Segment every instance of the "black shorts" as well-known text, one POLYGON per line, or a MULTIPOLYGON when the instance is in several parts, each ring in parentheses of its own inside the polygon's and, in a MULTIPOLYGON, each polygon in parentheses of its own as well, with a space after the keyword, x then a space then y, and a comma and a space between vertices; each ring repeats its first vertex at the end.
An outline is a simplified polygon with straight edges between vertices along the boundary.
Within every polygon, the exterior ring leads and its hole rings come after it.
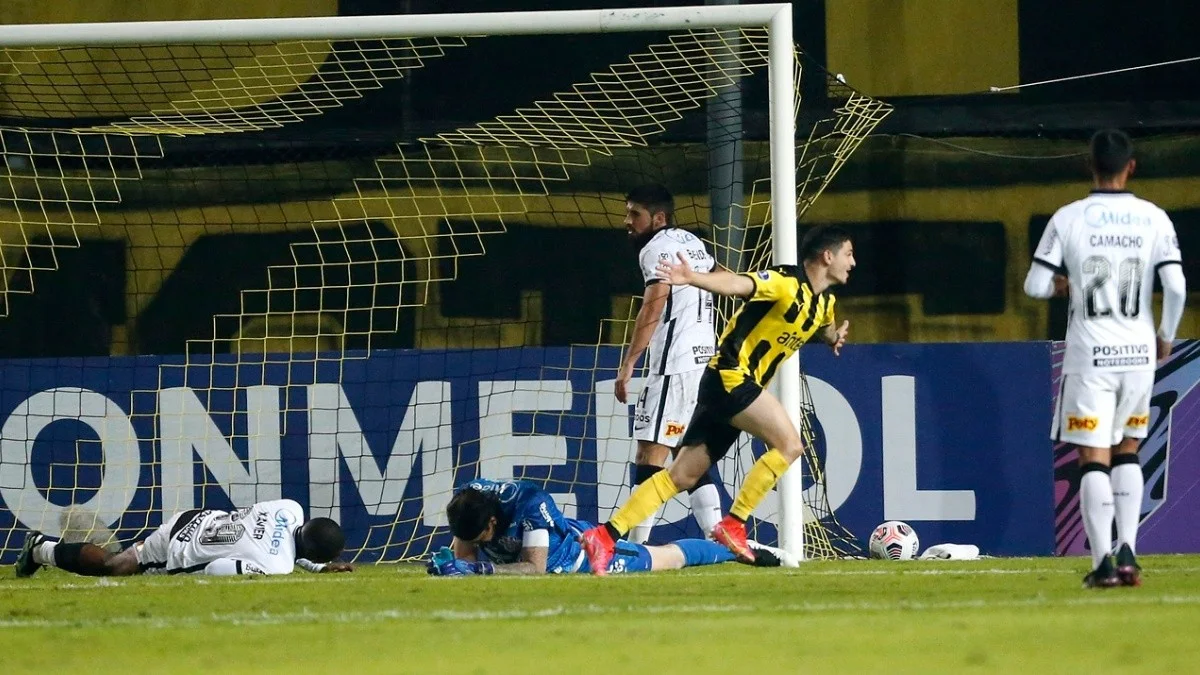
POLYGON ((742 431, 730 424, 731 418, 744 410, 758 397, 762 390, 758 384, 748 379, 739 384, 731 391, 726 391, 723 381, 719 372, 710 368, 705 370, 699 384, 695 410, 681 442, 682 447, 704 444, 711 460, 714 464, 724 456, 742 431))

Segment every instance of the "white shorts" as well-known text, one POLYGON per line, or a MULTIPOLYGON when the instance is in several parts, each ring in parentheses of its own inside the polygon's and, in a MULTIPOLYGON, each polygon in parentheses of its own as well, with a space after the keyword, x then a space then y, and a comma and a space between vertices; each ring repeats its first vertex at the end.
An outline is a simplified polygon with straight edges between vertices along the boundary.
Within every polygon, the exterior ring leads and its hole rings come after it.
POLYGON ((1051 430, 1052 439, 1088 447, 1105 448, 1119 443, 1123 437, 1139 439, 1147 438, 1151 397, 1155 375, 1153 371, 1128 371, 1122 372, 1063 375, 1060 387, 1059 400, 1051 430))
POLYGON ((637 402, 634 415, 634 436, 636 440, 657 443, 673 448, 678 447, 696 406, 699 383, 705 368, 701 368, 670 375, 655 375, 647 378, 637 402))
POLYGON ((189 523, 210 512, 198 509, 194 509, 174 514, 167 522, 161 525, 143 541, 135 544, 134 549, 138 563, 143 574, 156 574, 167 573, 168 562, 172 562, 171 555, 171 543, 175 535, 189 523))

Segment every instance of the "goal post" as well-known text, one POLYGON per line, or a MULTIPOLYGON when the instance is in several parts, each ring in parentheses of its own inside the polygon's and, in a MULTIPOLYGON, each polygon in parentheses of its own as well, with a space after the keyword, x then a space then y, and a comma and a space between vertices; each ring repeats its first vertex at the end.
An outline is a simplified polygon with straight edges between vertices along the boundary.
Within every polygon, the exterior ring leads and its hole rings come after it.
MULTIPOLYGON (((0 560, 14 557, 25 529, 129 541, 176 510, 291 497, 346 524, 354 554, 368 560, 417 559, 446 537, 443 509, 453 485, 473 477, 540 479, 573 513, 603 519, 628 492, 629 408, 614 403, 610 384, 641 293, 633 256, 618 250, 599 255, 621 232, 624 191, 640 182, 663 182, 676 192, 678 220, 748 269, 797 262, 797 220, 890 108, 813 69, 830 87, 831 108, 797 130, 799 65, 789 4, 563 11, 0 26, 0 269, 7 330, 29 304, 58 302, 53 279, 120 249, 124 290, 115 292, 110 353, 142 356, 20 362, 0 382, 0 560), (653 34, 610 64, 508 112, 414 135, 387 127, 380 138, 348 139, 318 124, 335 108, 373 115, 393 85, 491 37, 585 34, 599 39, 633 33, 653 34), (713 97, 765 72, 762 136, 735 158, 750 190, 723 222, 709 222, 702 176, 714 176, 704 146, 682 131, 713 97), (553 242, 565 242, 593 265, 566 290, 545 274, 530 282, 510 272, 560 254, 553 242), (78 422, 78 436, 47 432, 60 419, 78 422)), ((858 544, 838 525, 825 497, 816 421, 798 357, 779 368, 776 391, 811 452, 780 480, 774 519, 780 544, 799 558, 854 553, 858 544)), ((741 470, 735 458, 721 469, 728 490, 741 470)), ((737 452, 749 457, 753 446, 743 437, 737 452)))

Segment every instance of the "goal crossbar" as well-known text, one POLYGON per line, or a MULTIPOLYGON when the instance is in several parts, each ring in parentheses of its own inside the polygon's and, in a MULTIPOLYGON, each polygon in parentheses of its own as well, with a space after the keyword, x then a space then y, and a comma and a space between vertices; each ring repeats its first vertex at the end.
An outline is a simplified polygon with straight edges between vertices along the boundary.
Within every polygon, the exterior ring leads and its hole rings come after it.
POLYGON ((382 36, 400 38, 437 37, 459 37, 477 35, 531 35, 651 31, 770 26, 773 32, 785 15, 790 29, 791 11, 790 4, 757 4, 590 10, 568 10, 361 16, 311 17, 210 20, 85 23, 73 24, 33 24, 0 26, 0 47, 52 47, 148 44, 209 43, 242 40, 264 41, 377 39, 382 36))

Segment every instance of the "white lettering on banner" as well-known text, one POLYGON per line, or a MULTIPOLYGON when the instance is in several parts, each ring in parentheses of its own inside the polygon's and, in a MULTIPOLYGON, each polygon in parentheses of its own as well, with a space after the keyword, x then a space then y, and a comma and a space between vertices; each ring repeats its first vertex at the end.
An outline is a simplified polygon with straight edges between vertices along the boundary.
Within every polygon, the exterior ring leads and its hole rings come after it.
MULTIPOLYGON (((810 375, 807 379, 814 407, 825 441, 826 457, 825 462, 826 496, 833 511, 843 505, 853 491, 859 477, 863 461, 863 444, 861 430, 857 416, 849 402, 835 387, 825 381, 810 375)), ((805 500, 815 500, 817 487, 811 486, 805 490, 805 500)))
MULTIPOLYGON (((567 437, 537 434, 516 436, 513 432, 512 412, 570 413, 572 408, 573 388, 570 380, 521 380, 517 381, 483 381, 478 384, 479 426, 480 443, 479 476, 497 480, 515 477, 514 467, 566 465, 567 461, 567 437)), ((576 518, 575 499, 570 493, 550 493, 568 518, 576 518)))
MULTIPOLYGON (((852 492, 859 478, 863 459, 863 445, 860 425, 856 414, 846 398, 835 387, 820 379, 808 374, 807 379, 815 411, 824 437, 826 454, 825 461, 826 497, 833 512, 840 508, 852 492)), ((735 496, 740 486, 737 481, 751 469, 755 461, 751 448, 752 438, 743 432, 739 437, 734 450, 719 462, 718 468, 728 493, 735 496)), ((769 492, 752 513, 756 518, 778 524, 780 511, 778 491, 769 492)), ((804 490, 805 503, 820 502, 819 486, 811 485, 804 490)), ((806 509, 805 518, 810 520, 814 515, 806 509)))
POLYGON ((883 438, 884 520, 913 520, 948 521, 974 520, 976 511, 975 491, 971 490, 921 490, 917 488, 917 468, 915 378, 910 376, 890 376, 882 378, 882 434, 883 438))
POLYGON ((216 424, 194 390, 185 386, 160 390, 158 422, 162 469, 162 514, 164 523, 171 514, 196 507, 195 458, 199 459, 236 507, 246 507, 260 501, 279 499, 281 495, 279 387, 268 385, 246 387, 247 460, 243 462, 234 451, 231 441, 216 424))
POLYGON ((7 418, 0 433, 0 491, 5 505, 15 518, 27 527, 55 537, 62 535, 60 516, 67 509, 48 501, 34 481, 31 461, 38 435, 51 423, 61 420, 76 420, 90 427, 98 435, 102 454, 101 483, 96 493, 80 506, 96 513, 100 523, 108 526, 116 522, 129 507, 135 495, 142 463, 136 434, 125 411, 114 401, 95 391, 73 387, 60 387, 36 393, 18 405, 7 418))
MULTIPOLYGON (((600 521, 607 520, 629 496, 629 465, 635 458, 636 444, 629 432, 630 406, 617 402, 614 396, 614 379, 596 382, 595 391, 597 459, 597 500, 600 521)), ((858 419, 848 401, 831 384, 812 376, 808 376, 809 387, 828 448, 825 469, 827 497, 833 510, 843 505, 857 483, 863 459, 862 437, 858 419)), ((717 466, 729 494, 736 494, 738 487, 734 479, 745 475, 755 460, 747 448, 751 437, 742 433, 735 447, 717 466)), ((660 515, 662 522, 679 522, 691 516, 685 492, 667 503, 660 515)), ((755 511, 754 516, 773 522, 777 522, 778 508, 777 493, 771 491, 755 511)), ((632 379, 627 388, 632 401, 643 384, 640 379, 632 379)), ((815 499, 817 487, 811 486, 805 490, 805 499, 815 499)))
POLYGON ((341 520, 340 467, 339 456, 344 460, 368 513, 372 516, 393 516, 397 514, 416 458, 421 454, 423 509, 426 525, 445 525, 445 506, 449 499, 454 474, 450 383, 442 381, 421 381, 414 388, 389 456, 383 462, 383 470, 363 435, 357 418, 340 385, 325 383, 308 385, 310 517, 323 516, 341 520))

